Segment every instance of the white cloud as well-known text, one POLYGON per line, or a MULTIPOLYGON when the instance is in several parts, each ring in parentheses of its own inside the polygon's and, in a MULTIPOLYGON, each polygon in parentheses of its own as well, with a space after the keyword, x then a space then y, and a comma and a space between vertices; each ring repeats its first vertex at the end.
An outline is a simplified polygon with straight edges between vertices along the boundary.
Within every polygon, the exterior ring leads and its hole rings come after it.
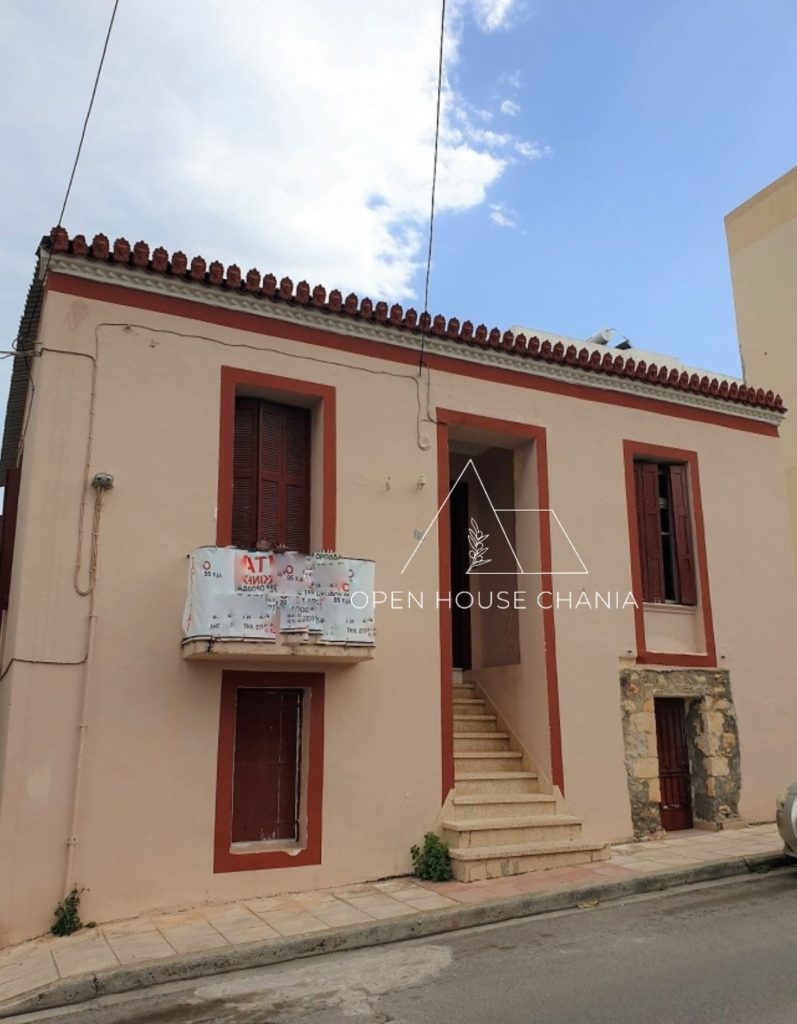
MULTIPOLYGON (((174 0, 169 4, 121 4, 65 223, 71 232, 103 232, 241 265, 388 299, 410 299, 424 255, 431 182, 440 7, 425 0, 350 0, 343 4, 306 0, 286 18, 277 0, 242 0, 231 6, 201 0, 174 0)), ((0 194, 15 197, 7 217, 6 252, 29 253, 56 217, 109 14, 108 0, 52 0, 44 22, 25 4, 3 14, 0 50, 8 92, 19 100, 0 111, 0 133, 17 158, 0 169, 0 194), (57 66, 64 52, 85 54, 41 104, 39 68, 57 66)), ((491 111, 464 100, 457 83, 469 70, 458 61, 469 10, 485 32, 505 25, 513 0, 449 0, 437 199, 438 214, 471 210, 486 203, 507 166, 534 146, 515 135, 489 130, 491 111)), ((31 267, 22 259, 23 268, 8 285, 8 323, 15 324, 31 267)))
POLYGON ((506 86, 508 88, 516 91, 520 89, 522 82, 522 72, 517 68, 514 72, 503 72, 499 78, 499 83, 506 86))
POLYGON ((502 113, 508 116, 515 117, 520 113, 521 109, 520 105, 515 101, 507 98, 501 103, 500 108, 502 113))
POLYGON ((473 0, 474 12, 478 23, 484 30, 491 32, 506 26, 509 16, 516 4, 516 0, 473 0))
POLYGON ((515 144, 515 150, 522 156, 531 161, 532 161, 552 156, 553 152, 550 146, 524 141, 517 141, 515 144))
POLYGON ((516 215, 514 211, 509 210, 503 203, 491 203, 489 207, 489 218, 492 223, 500 227, 513 228, 517 227, 516 215))

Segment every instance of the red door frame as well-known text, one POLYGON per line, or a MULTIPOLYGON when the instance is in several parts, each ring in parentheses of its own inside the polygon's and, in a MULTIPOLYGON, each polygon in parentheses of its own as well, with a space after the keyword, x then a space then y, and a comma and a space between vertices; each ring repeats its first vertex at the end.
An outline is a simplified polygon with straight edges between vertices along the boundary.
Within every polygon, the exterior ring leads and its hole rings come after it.
MULTIPOLYGON (((541 427, 443 408, 436 408, 437 434, 438 507, 442 507, 450 489, 448 431, 450 426, 467 426, 510 435, 535 443, 539 508, 550 508, 546 429, 541 427)), ((442 798, 444 802, 454 785, 453 728, 453 672, 451 646, 451 611, 440 601, 439 623, 441 682, 441 724, 442 798)), ((552 781, 564 793, 563 762, 554 611, 552 607, 542 609, 547 691, 552 781)), ((449 593, 451 580, 449 523, 447 515, 439 515, 438 522, 439 589, 441 594, 449 593)), ((540 526, 541 588, 552 590, 552 549, 549 517, 543 517, 540 526)))

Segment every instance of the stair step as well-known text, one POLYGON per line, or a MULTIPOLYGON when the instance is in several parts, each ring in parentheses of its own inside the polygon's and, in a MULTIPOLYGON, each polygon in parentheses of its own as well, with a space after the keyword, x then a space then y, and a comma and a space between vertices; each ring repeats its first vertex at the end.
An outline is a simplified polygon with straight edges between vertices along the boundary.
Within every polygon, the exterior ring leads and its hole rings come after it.
POLYGON ((463 729, 462 731, 456 730, 453 735, 455 739, 468 739, 477 738, 481 739, 488 738, 493 738, 508 739, 510 734, 503 732, 493 732, 486 734, 480 731, 471 731, 467 729, 463 729))
POLYGON ((495 750, 508 750, 509 738, 508 733, 490 732, 454 732, 454 747, 455 753, 464 752, 473 752, 495 750))
POLYGON ((450 853, 454 877, 461 881, 471 881, 510 876, 531 871, 573 866, 607 860, 611 854, 607 847, 583 841, 557 841, 489 847, 451 848, 450 853))
POLYGON ((496 728, 497 720, 495 715, 474 715, 460 716, 454 715, 453 722, 455 731, 484 732, 493 732, 496 728))
POLYGON ((444 835, 451 849, 514 847, 531 843, 566 842, 579 840, 581 836, 581 820, 573 816, 552 814, 499 819, 453 820, 443 822, 444 835))
POLYGON ((454 684, 453 689, 453 699, 468 699, 475 696, 475 686, 472 684, 454 684))
POLYGON ((467 716, 484 714, 486 703, 485 699, 471 698, 456 698, 453 700, 454 716, 467 716))
POLYGON ((471 820, 482 821, 486 819, 501 821, 506 818, 555 814, 557 805, 556 798, 551 794, 528 793, 491 793, 462 796, 455 791, 452 803, 456 820, 462 822, 471 820))
POLYGON ((507 770, 503 771, 479 770, 481 771, 461 772, 455 775, 455 791, 457 796, 515 793, 537 793, 538 777, 537 772, 507 770))
POLYGON ((522 753, 518 751, 507 750, 489 751, 460 751, 454 750, 455 779, 461 771, 480 770, 498 771, 507 770, 512 770, 522 764, 522 753))

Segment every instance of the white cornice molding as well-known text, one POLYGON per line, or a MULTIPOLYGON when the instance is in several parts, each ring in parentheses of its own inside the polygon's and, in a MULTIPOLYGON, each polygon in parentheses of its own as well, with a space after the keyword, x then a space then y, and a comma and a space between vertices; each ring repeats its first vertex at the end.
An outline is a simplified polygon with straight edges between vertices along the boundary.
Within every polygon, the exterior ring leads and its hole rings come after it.
MULTIPOLYGON (((420 335, 410 331, 320 311, 312 307, 276 302, 160 274, 55 253, 49 261, 49 270, 84 279, 109 283, 137 291, 183 299, 218 308, 231 309, 261 317, 265 321, 285 322, 323 330, 339 335, 358 338, 418 352, 420 335)), ((648 399, 776 425, 780 424, 785 416, 782 412, 658 385, 631 378, 589 372, 577 367, 534 359, 522 359, 499 350, 471 346, 433 335, 426 335, 425 351, 482 366, 487 365, 504 368, 518 374, 563 382, 602 391, 636 395, 648 399)))

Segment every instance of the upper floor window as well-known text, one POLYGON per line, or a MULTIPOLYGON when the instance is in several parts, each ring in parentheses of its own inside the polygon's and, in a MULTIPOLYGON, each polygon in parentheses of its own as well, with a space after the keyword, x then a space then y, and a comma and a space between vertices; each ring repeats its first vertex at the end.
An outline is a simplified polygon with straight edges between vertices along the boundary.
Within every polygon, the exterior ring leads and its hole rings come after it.
POLYGON ((696 577, 687 467, 685 464, 635 460, 634 465, 636 505, 642 574, 643 601, 658 603, 668 602, 684 605, 697 605, 696 577))
POLYGON ((236 397, 233 466, 232 543, 237 547, 269 549, 280 547, 296 551, 309 552, 311 414, 309 409, 248 397, 236 397))

